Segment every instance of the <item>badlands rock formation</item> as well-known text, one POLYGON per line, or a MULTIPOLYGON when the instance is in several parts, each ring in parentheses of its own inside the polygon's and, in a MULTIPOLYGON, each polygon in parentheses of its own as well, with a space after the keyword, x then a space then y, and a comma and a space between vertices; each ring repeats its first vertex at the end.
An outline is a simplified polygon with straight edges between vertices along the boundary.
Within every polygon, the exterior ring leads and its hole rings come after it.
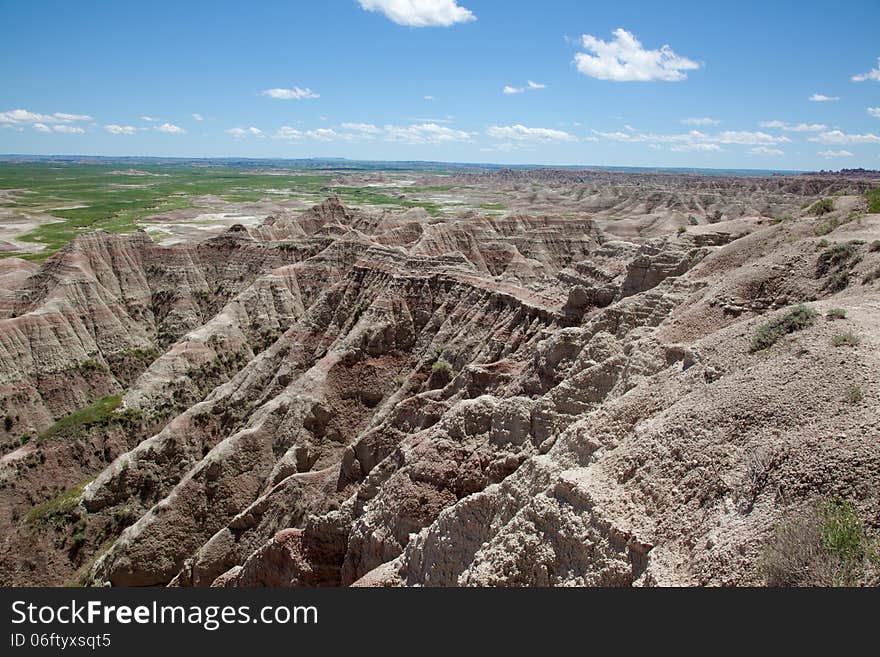
POLYGON ((272 216, 256 228, 234 227, 220 237, 187 245, 159 247, 144 234, 84 234, 41 265, 0 259, 0 405, 6 421, 0 425, 0 579, 6 584, 108 583, 119 586, 576 585, 738 585, 763 583, 759 557, 779 520, 823 496, 851 499, 869 529, 880 521, 880 241, 880 215, 866 214, 860 187, 819 218, 806 208, 828 189, 825 182, 799 178, 734 184, 723 178, 710 184, 761 202, 712 224, 713 206, 687 206, 697 219, 683 231, 663 228, 644 206, 667 198, 616 196, 621 220, 552 214, 431 218, 422 211, 371 213, 346 207, 333 197, 308 211, 272 216), (751 346, 758 327, 803 303, 819 314, 819 320, 760 351, 751 346), (792 214, 785 220, 770 220, 767 206, 792 214), (844 319, 824 319, 834 307, 846 310, 844 319), (834 339, 845 331, 856 337, 845 345, 834 339))

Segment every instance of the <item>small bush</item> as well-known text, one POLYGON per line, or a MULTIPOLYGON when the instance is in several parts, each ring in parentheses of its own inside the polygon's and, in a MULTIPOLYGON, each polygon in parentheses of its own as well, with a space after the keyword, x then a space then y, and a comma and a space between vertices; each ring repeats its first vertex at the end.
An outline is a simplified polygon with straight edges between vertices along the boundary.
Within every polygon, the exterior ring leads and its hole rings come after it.
POLYGON ((807 212, 812 215, 817 216, 822 216, 833 211, 834 209, 834 201, 830 198, 824 198, 811 205, 807 212))
POLYGON ((685 226, 683 225, 681 226, 679 226, 677 230, 677 234, 680 235, 684 234, 687 230, 685 226))
POLYGON ((832 499, 823 501, 777 525, 773 537, 762 555, 760 566, 768 586, 850 586, 865 582, 877 565, 877 549, 868 536, 853 504, 844 500, 832 499))
POLYGON ((880 187, 868 191, 865 195, 867 199, 868 203, 868 211, 871 213, 880 213, 880 187))
POLYGON ((869 247, 869 252, 880 252, 880 240, 876 240, 872 241, 869 247))
POLYGON ((841 320, 845 319, 847 315, 847 310, 840 308, 834 308, 829 310, 826 314, 826 318, 829 320, 841 320))
POLYGON ((712 214, 707 217, 708 222, 712 224, 722 221, 723 217, 723 213, 719 210, 715 210, 712 214))
POLYGON ((834 347, 845 346, 857 346, 860 342, 860 338, 850 331, 835 335, 832 339, 832 343, 834 347))
POLYGON ((861 386, 854 384, 847 387, 844 396, 845 402, 852 404, 857 404, 862 402, 864 398, 864 394, 861 386))
POLYGON ((814 324, 817 316, 816 311, 802 304, 795 307, 786 314, 771 320, 759 326, 751 344, 751 351, 755 352, 769 348, 785 335, 804 329, 814 324))
POLYGON ((447 361, 441 358, 434 362, 431 369, 432 374, 436 374, 445 376, 450 379, 452 378, 453 370, 451 364, 447 361))

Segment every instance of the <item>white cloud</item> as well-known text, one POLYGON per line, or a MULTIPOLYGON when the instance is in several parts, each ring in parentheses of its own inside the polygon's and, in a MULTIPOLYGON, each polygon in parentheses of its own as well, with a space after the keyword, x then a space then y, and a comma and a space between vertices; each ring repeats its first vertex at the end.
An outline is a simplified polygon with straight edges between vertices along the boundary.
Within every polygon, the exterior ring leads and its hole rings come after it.
POLYGON ((289 100, 315 99, 321 96, 308 88, 301 88, 295 85, 292 89, 284 88, 274 88, 265 90, 260 93, 274 99, 289 100))
POLYGON ((156 122, 160 120, 156 118, 149 116, 140 116, 139 118, 144 121, 149 122, 156 122))
POLYGON ((868 114, 877 118, 880 118, 880 106, 876 107, 870 107, 866 109, 866 110, 868 114))
POLYGON ((579 72, 588 76, 604 80, 623 81, 679 81, 687 78, 687 71, 700 68, 701 64, 676 54, 668 45, 663 45, 660 49, 646 50, 633 34, 622 28, 613 31, 614 39, 607 42, 590 35, 582 35, 582 46, 592 54, 581 52, 575 54, 574 62, 579 72))
POLYGON ((62 124, 52 126, 52 130, 56 132, 67 134, 84 134, 85 130, 83 128, 62 124))
POLYGON ((706 117, 699 117, 695 118, 687 118, 682 120, 681 122, 686 125, 703 126, 714 126, 719 125, 722 121, 706 117))
POLYGON ((674 152, 691 152, 695 151, 712 152, 716 152, 724 150, 717 144, 713 143, 687 143, 683 144, 677 144, 670 147, 670 150, 674 152))
POLYGON ((760 155, 775 156, 784 155, 784 151, 778 149, 770 148, 763 146, 757 146, 749 150, 750 153, 760 155))
POLYGON ((821 156, 827 159, 845 157, 852 157, 853 153, 845 150, 841 150, 835 151, 831 150, 828 150, 817 153, 821 156))
POLYGON ((773 120, 771 121, 763 121, 759 123, 759 126, 763 128, 779 129, 790 132, 819 132, 827 129, 827 126, 823 124, 805 124, 807 123, 791 124, 777 120, 773 120))
POLYGON ((545 84, 538 83, 531 80, 527 80, 527 85, 520 87, 515 87, 508 85, 504 85, 502 92, 505 94, 517 94, 525 92, 525 91, 542 89, 547 88, 545 84))
POLYGON ((821 94, 815 93, 810 96, 808 100, 815 102, 835 102, 840 100, 840 97, 836 96, 829 96, 821 94))
POLYGON ((869 72, 861 74, 854 75, 851 79, 855 82, 859 82, 871 80, 880 82, 880 58, 878 58, 878 64, 877 68, 872 68, 869 72))
POLYGON ((252 126, 247 128, 243 128, 237 127, 226 130, 227 133, 236 138, 240 139, 249 136, 263 137, 264 135, 263 131, 258 128, 252 126))
POLYGON ((104 130, 110 134, 119 135, 132 135, 138 133, 138 128, 131 126, 125 126, 114 124, 104 125, 104 130))
POLYGON ((380 12, 396 24, 414 27, 440 26, 445 27, 476 20, 476 16, 466 8, 459 6, 456 0, 359 0, 360 6, 366 11, 380 12))
POLYGON ((381 129, 372 124, 366 123, 358 123, 346 122, 341 124, 341 127, 347 130, 372 135, 380 134, 381 129))
POLYGON ((204 116, 198 113, 192 113, 191 115, 193 119, 200 122, 204 120, 204 116))
POLYGON ((86 115, 74 114, 57 112, 52 114, 42 114, 33 112, 23 109, 16 109, 4 112, 0 112, 0 125, 4 125, 8 126, 15 125, 51 124, 70 123, 92 120, 92 116, 86 115))
POLYGON ((283 126, 277 130, 275 134, 275 138, 290 140, 296 140, 301 139, 303 135, 302 131, 292 127, 288 126, 283 126))
POLYGON ((334 141, 342 139, 349 139, 353 136, 337 132, 331 128, 320 128, 307 131, 304 134, 306 137, 320 141, 334 141))
POLYGON ((435 99, 435 97, 431 95, 425 95, 423 98, 424 100, 429 101, 434 101, 435 99))
POLYGON ((578 141, 577 137, 564 131, 547 128, 531 128, 518 124, 507 126, 492 126, 487 129, 486 134, 494 139, 504 140, 540 142, 574 142, 578 141))
POLYGON ((665 144, 706 144, 766 146, 789 142, 792 141, 786 136, 775 136, 761 132, 739 131, 724 131, 714 134, 709 134, 694 130, 687 133, 671 134, 638 133, 628 132, 604 132, 594 131, 596 135, 607 140, 629 143, 665 144))
POLYGON ((401 141, 412 145, 425 144, 430 144, 434 145, 451 142, 465 142, 472 141, 471 133, 454 129, 434 123, 422 123, 405 126, 385 125, 384 130, 386 138, 390 141, 401 141))
POLYGON ((161 132, 169 134, 185 134, 186 130, 176 125, 166 122, 161 125, 156 127, 155 129, 161 132))
POLYGON ((40 132, 48 133, 52 130, 46 125, 42 123, 36 123, 32 125, 34 129, 40 132))
POLYGON ((827 144, 871 144, 880 143, 880 137, 872 133, 858 134, 846 134, 839 130, 832 130, 834 131, 824 132, 814 137, 810 137, 809 141, 827 144))

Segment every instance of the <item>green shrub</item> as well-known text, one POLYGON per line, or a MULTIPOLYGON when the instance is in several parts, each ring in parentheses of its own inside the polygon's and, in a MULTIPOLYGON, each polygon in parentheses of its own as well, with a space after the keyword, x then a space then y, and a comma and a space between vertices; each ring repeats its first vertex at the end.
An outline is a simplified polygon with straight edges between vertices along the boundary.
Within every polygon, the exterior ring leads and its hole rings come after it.
POLYGON ((845 402, 852 404, 858 404, 862 402, 864 398, 864 394, 861 386, 854 384, 847 387, 844 396, 845 402))
POLYGON ((850 331, 835 335, 832 339, 832 343, 834 347, 843 346, 857 346, 860 342, 860 338, 850 331))
POLYGON ((786 314, 770 320, 759 326, 751 344, 751 351, 755 352, 769 348, 785 335, 804 329, 814 324, 817 316, 816 311, 802 304, 795 307, 786 314))
POLYGON ((876 240, 872 241, 869 247, 869 252, 880 252, 880 240, 876 240))
POLYGON ((877 566, 877 547, 867 534, 852 502, 838 499, 822 500, 811 507, 788 518, 776 526, 773 537, 762 554, 760 568, 769 586, 848 586, 864 583, 868 576, 877 566))
POLYGON ((677 232, 678 235, 682 235, 682 234, 686 233, 687 230, 685 226, 683 225, 682 225, 678 227, 677 232))
POLYGON ((819 216, 832 212, 834 209, 834 201, 830 198, 824 198, 811 205, 807 212, 812 215, 819 216))
POLYGON ((452 365, 447 361, 441 358, 434 362, 431 368, 432 374, 442 375, 451 380, 453 373, 452 365))
POLYGON ((880 187, 868 191, 865 195, 867 199, 868 203, 868 211, 871 213, 880 213, 880 187))
POLYGON ((829 310, 826 314, 826 318, 829 320, 841 320, 845 319, 847 315, 847 310, 840 308, 834 308, 829 310))

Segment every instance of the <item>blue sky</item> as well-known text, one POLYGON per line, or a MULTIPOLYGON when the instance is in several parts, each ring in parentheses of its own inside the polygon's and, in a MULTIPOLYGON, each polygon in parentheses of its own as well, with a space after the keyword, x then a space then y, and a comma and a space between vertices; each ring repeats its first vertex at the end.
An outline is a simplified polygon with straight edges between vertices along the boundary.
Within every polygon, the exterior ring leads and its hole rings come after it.
POLYGON ((191 156, 315 157, 515 163, 787 169, 880 167, 880 2, 873 0, 823 2, 647 2, 452 0, 354 0, 230 2, 49 2, 32 0, 0 4, 0 153, 191 156))

